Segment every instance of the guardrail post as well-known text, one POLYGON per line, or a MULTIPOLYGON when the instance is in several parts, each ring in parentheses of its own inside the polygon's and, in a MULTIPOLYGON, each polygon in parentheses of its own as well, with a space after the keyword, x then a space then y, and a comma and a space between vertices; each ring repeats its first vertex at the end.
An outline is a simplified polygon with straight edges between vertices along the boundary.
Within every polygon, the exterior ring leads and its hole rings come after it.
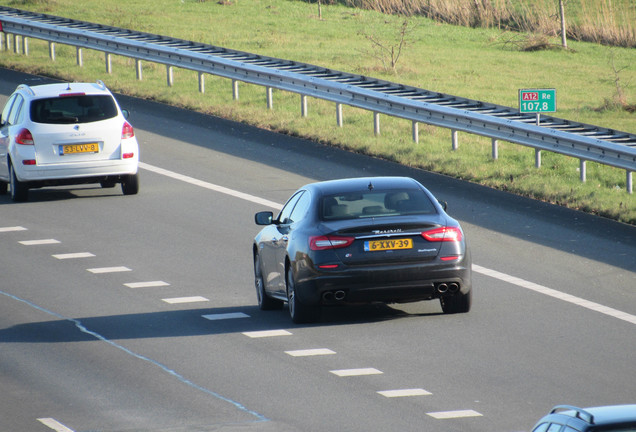
POLYGON ((22 39, 22 51, 25 56, 27 56, 29 55, 29 51, 28 46, 29 46, 28 41, 28 37, 24 36, 22 39))
POLYGON ((628 193, 631 194, 633 193, 633 175, 632 177, 633 172, 629 170, 627 170, 626 173, 626 188, 628 193))
POLYGON ((5 48, 5 41, 6 35, 4 32, 0 32, 0 51, 3 51, 5 48))
POLYGON ((342 108, 342 104, 340 103, 336 103, 336 111, 337 123, 338 127, 343 127, 343 121, 342 108))
POLYGON ((105 60, 106 72, 111 75, 112 71, 111 54, 109 53, 105 53, 105 60))
POLYGON ((14 35, 12 34, 7 34, 6 37, 6 45, 7 51, 11 51, 12 42, 14 42, 14 35))
POLYGON ((172 66, 168 65, 166 66, 167 70, 167 85, 170 87, 174 86, 173 85, 173 70, 172 66))
POLYGON ((49 42, 49 55, 51 60, 54 61, 55 61, 55 43, 53 42, 49 42))
POLYGON ((273 109, 273 91, 272 87, 266 87, 266 88, 267 108, 271 110, 273 109))
POLYGON ((198 72, 198 82, 199 92, 201 93, 205 93, 205 76, 203 72, 198 72))
POLYGON ((419 123, 416 121, 412 121, 412 136, 414 143, 418 144, 419 142, 419 123))
POLYGON ((14 35, 14 52, 15 54, 19 54, 20 52, 19 48, 20 42, 20 36, 18 35, 14 35))
POLYGON ((537 149, 535 149, 535 166, 536 168, 540 168, 541 166, 541 150, 537 149))
POLYGON ((82 52, 82 48, 78 47, 76 47, 76 61, 78 66, 81 67, 83 66, 83 59, 82 52))
POLYGON ((452 150, 454 151, 458 149, 458 131, 454 129, 451 130, 452 142, 452 150))
POLYGON ((498 158, 498 140, 493 138, 492 141, 492 159, 497 160, 498 158))
POLYGON ((238 84, 239 84, 237 80, 233 79, 232 82, 232 86, 233 100, 238 100, 239 98, 239 88, 238 84))
POLYGON ((580 169, 579 167, 580 173, 580 181, 582 182, 586 182, 586 160, 582 159, 580 159, 580 169))
POLYGON ((374 111, 373 115, 374 121, 374 134, 375 136, 379 136, 380 134, 380 113, 374 111))
POLYGON ((137 59, 135 59, 136 70, 136 74, 137 80, 142 80, 142 64, 141 60, 137 59))
POLYGON ((307 117, 307 96, 305 95, 301 95, 301 113, 302 117, 307 117))

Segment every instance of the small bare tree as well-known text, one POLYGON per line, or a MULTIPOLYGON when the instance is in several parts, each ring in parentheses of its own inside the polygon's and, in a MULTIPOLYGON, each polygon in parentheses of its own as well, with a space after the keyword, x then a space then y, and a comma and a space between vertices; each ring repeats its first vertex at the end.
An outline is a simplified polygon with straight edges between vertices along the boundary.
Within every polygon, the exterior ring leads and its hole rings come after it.
POLYGON ((407 37, 413 30, 415 26, 405 19, 401 25, 394 41, 385 41, 376 35, 369 34, 365 32, 361 32, 359 33, 372 43, 372 51, 363 51, 363 52, 372 56, 381 61, 385 70, 396 72, 396 66, 404 49, 408 43, 407 37))
POLYGON ((564 0, 559 0, 560 23, 561 25, 561 37, 562 47, 567 49, 567 48, 566 25, 564 0))

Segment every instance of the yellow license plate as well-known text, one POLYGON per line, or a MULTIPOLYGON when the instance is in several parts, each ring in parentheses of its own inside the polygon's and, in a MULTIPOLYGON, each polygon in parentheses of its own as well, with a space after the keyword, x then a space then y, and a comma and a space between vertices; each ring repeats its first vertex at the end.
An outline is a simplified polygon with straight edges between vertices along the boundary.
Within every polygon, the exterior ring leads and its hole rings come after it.
POLYGON ((364 251, 381 251, 388 250, 409 249, 413 247, 413 241, 409 238, 404 239, 390 239, 384 240, 366 241, 364 245, 364 251))
POLYGON ((88 144, 64 145, 62 147, 62 154, 64 155, 68 154, 87 153, 99 153, 99 143, 86 143, 88 144))

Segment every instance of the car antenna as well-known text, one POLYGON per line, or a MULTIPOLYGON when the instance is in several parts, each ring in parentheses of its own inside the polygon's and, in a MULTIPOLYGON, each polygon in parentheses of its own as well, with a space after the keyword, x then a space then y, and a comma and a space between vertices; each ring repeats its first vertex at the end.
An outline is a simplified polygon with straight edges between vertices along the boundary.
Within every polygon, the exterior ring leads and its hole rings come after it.
POLYGON ((371 181, 368 186, 368 188, 370 191, 374 189, 374 187, 371 181))

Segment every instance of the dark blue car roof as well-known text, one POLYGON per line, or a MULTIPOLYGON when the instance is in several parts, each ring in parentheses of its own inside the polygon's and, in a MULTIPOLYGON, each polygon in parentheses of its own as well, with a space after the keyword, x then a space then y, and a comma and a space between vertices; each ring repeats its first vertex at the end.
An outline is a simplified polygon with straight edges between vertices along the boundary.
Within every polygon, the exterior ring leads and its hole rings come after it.
POLYGON ((381 189, 412 189, 424 187, 413 179, 408 177, 361 177, 359 178, 352 178, 326 181, 308 184, 302 188, 316 191, 321 195, 327 195, 337 193, 342 193, 358 191, 368 189, 370 183, 374 188, 381 189))

